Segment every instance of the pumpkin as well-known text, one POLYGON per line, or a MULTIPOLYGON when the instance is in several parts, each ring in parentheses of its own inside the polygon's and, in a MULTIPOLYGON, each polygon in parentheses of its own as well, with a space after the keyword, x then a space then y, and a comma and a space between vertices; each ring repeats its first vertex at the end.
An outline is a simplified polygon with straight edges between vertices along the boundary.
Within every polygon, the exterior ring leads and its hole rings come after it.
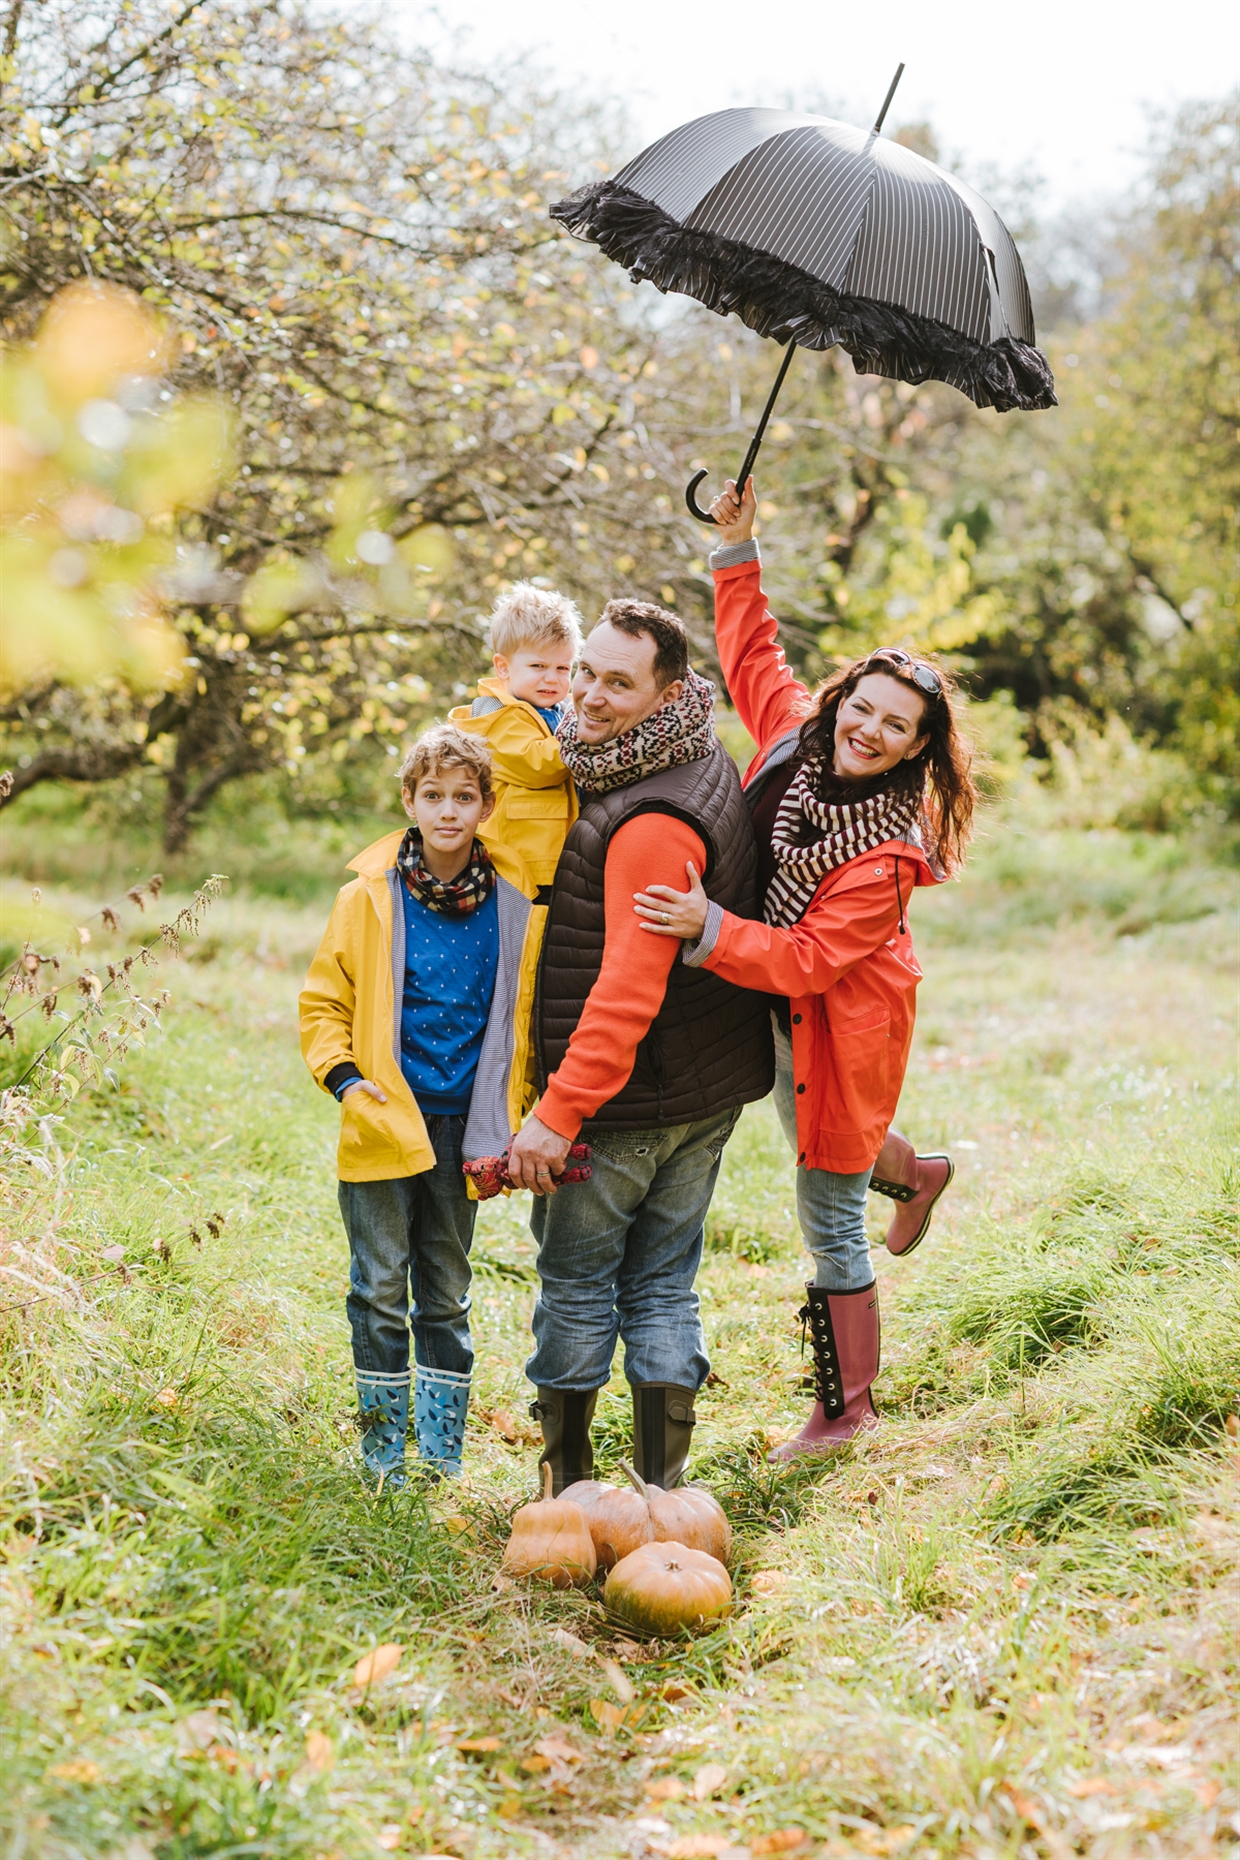
POLYGON ((603 1602, 610 1612, 641 1633, 662 1639, 676 1637, 682 1630, 702 1627, 725 1612, 732 1601, 732 1584, 726 1568, 715 1557, 673 1541, 648 1542, 619 1561, 607 1576, 603 1602))
POLYGON ((647 1497, 634 1485, 622 1488, 600 1481, 582 1480, 564 1489, 562 1497, 578 1506, 584 1514, 594 1544, 599 1569, 609 1570, 621 1559, 640 1546, 653 1540, 655 1533, 647 1497))
POLYGON ((501 1564, 501 1571, 512 1577, 530 1577, 549 1582, 554 1588, 583 1587, 593 1578, 597 1565, 595 1549, 583 1511, 575 1504, 551 1497, 553 1478, 551 1465, 544 1465, 544 1497, 520 1508, 513 1516, 510 1536, 501 1564))
POLYGON ((726 1564, 730 1557, 732 1538, 731 1528, 725 1513, 713 1495, 701 1488, 683 1486, 671 1491, 645 1483, 629 1464, 621 1462, 623 1469, 636 1490, 647 1501, 655 1542, 672 1541, 705 1553, 726 1564))

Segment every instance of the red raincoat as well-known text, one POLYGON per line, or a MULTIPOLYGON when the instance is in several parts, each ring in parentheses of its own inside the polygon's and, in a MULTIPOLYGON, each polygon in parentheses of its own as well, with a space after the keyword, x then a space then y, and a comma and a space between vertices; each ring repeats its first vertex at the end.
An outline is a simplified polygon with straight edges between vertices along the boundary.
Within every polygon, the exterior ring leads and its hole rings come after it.
MULTIPOLYGON (((914 886, 938 882, 921 847, 894 840, 833 870, 823 881, 800 923, 785 929, 725 914, 715 947, 702 966, 743 987, 789 997, 797 1117, 798 1163, 837 1173, 857 1173, 873 1164, 896 1112, 914 1028, 916 986, 921 977, 905 913, 914 886)), ((761 770, 776 743, 801 723, 813 708, 812 696, 787 665, 760 585, 760 564, 754 561, 715 571, 716 631, 721 663, 733 704, 760 750, 743 778, 747 786, 761 770)))

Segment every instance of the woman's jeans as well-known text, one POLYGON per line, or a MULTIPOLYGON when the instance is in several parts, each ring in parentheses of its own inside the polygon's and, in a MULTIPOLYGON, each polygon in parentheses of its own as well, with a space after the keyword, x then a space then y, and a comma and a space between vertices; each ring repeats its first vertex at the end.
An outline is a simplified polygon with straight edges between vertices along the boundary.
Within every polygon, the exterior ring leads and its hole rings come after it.
POLYGON ((532 1322, 536 1346, 525 1373, 538 1388, 596 1390, 608 1382, 618 1335, 625 1343, 625 1375, 631 1384, 665 1383, 697 1391, 709 1370, 694 1281, 701 1261, 705 1218, 718 1174, 722 1151, 740 1115, 736 1108, 713 1118, 672 1128, 640 1132, 587 1131, 592 1148, 592 1178, 533 1201, 531 1229, 538 1242, 540 1288, 532 1322))
POLYGON ((469 1255, 478 1203, 468 1198, 462 1167, 463 1116, 429 1115, 425 1121, 436 1159, 433 1169, 410 1177, 380 1181, 339 1183, 339 1202, 351 1250, 350 1287, 346 1307, 352 1331, 354 1363, 358 1371, 400 1376, 409 1370, 409 1307, 411 1302, 416 1363, 421 1367, 469 1376, 474 1358, 469 1326, 471 1269, 469 1255))
MULTIPOLYGON (((852 1175, 796 1166, 797 1209, 804 1240, 815 1264, 815 1286, 835 1293, 856 1290, 869 1286, 875 1278, 865 1232, 865 1208, 871 1168, 852 1175)), ((799 1151, 796 1132, 796 1103, 790 1039, 775 1022, 774 1027, 776 1067, 774 1097, 779 1119, 795 1156, 799 1151)))

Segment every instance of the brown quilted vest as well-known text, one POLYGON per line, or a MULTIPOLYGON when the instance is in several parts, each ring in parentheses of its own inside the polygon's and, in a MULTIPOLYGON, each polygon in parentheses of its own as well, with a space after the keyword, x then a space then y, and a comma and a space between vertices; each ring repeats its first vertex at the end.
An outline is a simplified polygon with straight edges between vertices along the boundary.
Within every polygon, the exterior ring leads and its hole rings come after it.
MULTIPOLYGON (((718 742, 708 757, 596 797, 583 797, 581 814, 567 836, 557 869, 540 961, 534 1013, 539 1090, 561 1063, 601 964, 605 933, 604 872, 609 836, 635 815, 654 811, 683 819, 702 836, 707 851, 703 883, 709 898, 739 916, 758 916, 754 838, 735 765, 718 742)), ((605 1130, 647 1130, 704 1120, 769 1094, 774 1076, 769 997, 745 991, 678 960, 673 964, 664 1001, 637 1053, 630 1080, 584 1127, 605 1130)))

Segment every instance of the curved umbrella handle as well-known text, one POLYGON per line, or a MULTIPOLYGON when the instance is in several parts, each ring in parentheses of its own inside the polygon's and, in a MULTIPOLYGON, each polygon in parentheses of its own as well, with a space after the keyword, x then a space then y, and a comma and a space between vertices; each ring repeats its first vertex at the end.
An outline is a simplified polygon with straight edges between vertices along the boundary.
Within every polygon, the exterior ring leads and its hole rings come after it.
POLYGON ((699 486, 708 475, 708 468, 702 468, 695 473, 686 488, 685 499, 688 510, 698 521, 713 525, 715 521, 708 510, 701 509, 696 500, 695 494, 699 486))
MULTIPOLYGON (((752 438, 736 481, 742 490, 748 479, 761 447, 767 426, 797 345, 794 338, 789 343, 760 420, 752 438)), ((695 472, 686 489, 685 497, 688 510, 698 521, 713 525, 715 521, 708 511, 702 511, 696 500, 696 490, 709 473, 706 467, 695 472)))

